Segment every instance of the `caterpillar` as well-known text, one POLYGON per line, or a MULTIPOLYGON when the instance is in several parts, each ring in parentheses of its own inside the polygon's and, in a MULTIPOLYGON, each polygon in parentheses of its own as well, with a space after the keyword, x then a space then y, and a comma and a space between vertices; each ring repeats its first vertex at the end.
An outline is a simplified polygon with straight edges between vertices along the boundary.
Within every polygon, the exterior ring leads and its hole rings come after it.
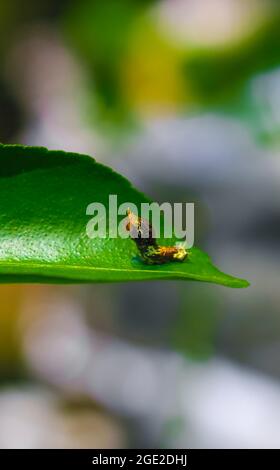
POLYGON ((137 216, 128 208, 127 211, 128 222, 126 226, 126 230, 129 231, 131 236, 136 244, 142 259, 145 263, 150 265, 157 264, 161 264, 172 261, 183 262, 188 254, 186 249, 183 245, 173 246, 160 246, 157 242, 152 225, 146 220, 137 216))

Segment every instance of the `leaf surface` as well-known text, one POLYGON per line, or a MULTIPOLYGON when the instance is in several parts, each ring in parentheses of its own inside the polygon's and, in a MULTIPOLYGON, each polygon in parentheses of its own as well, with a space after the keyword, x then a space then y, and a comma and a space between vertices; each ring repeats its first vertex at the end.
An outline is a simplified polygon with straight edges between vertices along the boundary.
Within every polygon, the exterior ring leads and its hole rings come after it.
POLYGON ((246 287, 248 282, 223 273, 214 266, 207 254, 195 247, 190 250, 188 258, 182 263, 174 262, 150 266, 143 264, 133 239, 113 238, 96 238, 92 239, 87 236, 86 226, 92 216, 86 215, 86 207, 93 202, 102 203, 108 210, 109 194, 118 195, 118 203, 131 202, 140 207, 141 202, 150 202, 148 198, 132 186, 126 179, 109 168, 96 162, 92 157, 59 151, 51 151, 38 147, 25 147, 18 145, 0 145, 0 282, 55 282, 59 283, 102 282, 165 279, 181 279, 211 282, 231 287, 246 287))

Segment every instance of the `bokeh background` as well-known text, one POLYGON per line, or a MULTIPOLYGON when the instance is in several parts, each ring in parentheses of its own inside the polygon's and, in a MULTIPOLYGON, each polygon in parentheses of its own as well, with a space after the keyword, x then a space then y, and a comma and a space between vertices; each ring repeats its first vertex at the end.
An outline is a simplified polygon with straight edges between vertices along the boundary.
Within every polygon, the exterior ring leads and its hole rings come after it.
POLYGON ((153 448, 280 447, 280 291, 279 286, 280 238, 280 3, 272 0, 39 0, 1 0, 0 5, 0 142, 44 146, 90 154, 127 176, 135 185, 156 201, 195 202, 196 244, 209 252, 215 263, 227 272, 249 279, 252 287, 241 291, 213 285, 181 282, 160 282, 77 286, 5 285, 0 286, 0 448, 80 447, 153 448))

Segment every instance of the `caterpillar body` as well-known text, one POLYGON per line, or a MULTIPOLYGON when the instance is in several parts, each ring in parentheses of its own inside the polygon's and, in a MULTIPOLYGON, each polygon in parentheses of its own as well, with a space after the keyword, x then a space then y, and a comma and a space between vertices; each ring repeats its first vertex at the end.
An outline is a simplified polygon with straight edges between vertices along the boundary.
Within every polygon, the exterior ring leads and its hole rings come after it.
POLYGON ((180 262, 184 261, 188 254, 184 245, 172 246, 164 246, 158 245, 152 225, 146 220, 133 214, 131 210, 127 209, 128 222, 125 228, 130 232, 131 238, 135 241, 143 261, 147 264, 153 265, 154 264, 162 264, 174 261, 180 262))

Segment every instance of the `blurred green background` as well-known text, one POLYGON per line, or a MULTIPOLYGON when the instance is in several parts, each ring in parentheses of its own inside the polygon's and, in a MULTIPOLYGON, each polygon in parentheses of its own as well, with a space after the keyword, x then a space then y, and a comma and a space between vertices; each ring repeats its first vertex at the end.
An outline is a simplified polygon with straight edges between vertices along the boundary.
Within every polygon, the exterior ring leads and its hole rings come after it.
POLYGON ((223 270, 250 280, 252 286, 242 291, 204 284, 179 282, 162 282, 83 286, 3 285, 0 289, 0 448, 30 447, 133 447, 182 448, 219 447, 280 447, 280 291, 279 287, 280 187, 280 3, 272 0, 92 0, 68 1, 2 0, 0 4, 0 142, 43 146, 89 154, 125 175, 141 190, 158 202, 195 202, 195 240, 223 270))

